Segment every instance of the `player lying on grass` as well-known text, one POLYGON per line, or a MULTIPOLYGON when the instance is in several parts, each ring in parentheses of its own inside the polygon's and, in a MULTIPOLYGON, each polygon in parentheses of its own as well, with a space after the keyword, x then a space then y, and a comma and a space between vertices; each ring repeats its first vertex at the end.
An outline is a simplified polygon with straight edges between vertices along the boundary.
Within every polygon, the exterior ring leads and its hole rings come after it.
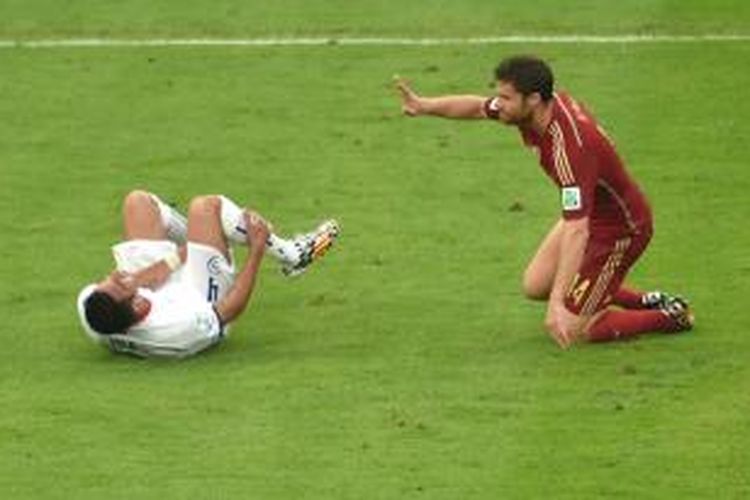
POLYGON ((646 248, 652 236, 652 214, 648 201, 621 161, 612 142, 592 115, 566 92, 555 92, 552 71, 544 61, 534 57, 517 56, 503 60, 495 70, 497 94, 491 98, 469 95, 452 95, 437 97, 423 97, 414 92, 404 80, 396 79, 404 113, 409 116, 427 115, 451 118, 496 120, 518 128, 524 144, 534 150, 544 171, 559 188, 561 215, 543 241, 526 269, 523 281, 524 292, 531 299, 548 301, 545 327, 560 346, 565 348, 581 337, 593 342, 629 338, 644 332, 675 332, 689 330, 694 322, 686 300, 660 292, 643 293, 621 286, 626 274, 646 248))
POLYGON ((77 306, 81 322, 89 337, 117 352, 145 356, 167 356, 182 357, 194 354, 216 344, 226 337, 228 325, 243 312, 253 291, 261 262, 266 250, 281 262, 283 272, 288 275, 299 274, 325 253, 340 233, 336 221, 326 221, 312 232, 290 239, 283 239, 272 233, 269 224, 256 212, 242 209, 225 196, 198 196, 191 201, 187 220, 152 193, 134 190, 125 197, 123 209, 124 241, 112 247, 117 269, 100 282, 86 286, 79 294, 77 306), (249 246, 248 258, 236 277, 230 242, 249 246))

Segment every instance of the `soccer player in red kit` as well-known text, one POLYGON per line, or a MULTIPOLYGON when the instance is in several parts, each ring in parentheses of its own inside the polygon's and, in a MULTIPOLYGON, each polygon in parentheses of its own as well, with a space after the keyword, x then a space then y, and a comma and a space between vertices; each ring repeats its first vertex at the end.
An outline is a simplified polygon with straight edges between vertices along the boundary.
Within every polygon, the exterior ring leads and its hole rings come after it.
POLYGON ((416 94, 404 80, 396 78, 404 113, 410 116, 428 115, 455 118, 495 120, 518 127, 524 144, 535 151, 545 172, 560 189, 561 215, 543 241, 525 271, 523 282, 524 293, 531 299, 548 301, 545 327, 561 347, 566 348, 580 338, 592 341, 606 341, 633 337, 644 332, 677 332, 692 329, 693 316, 685 299, 660 292, 641 292, 622 286, 627 272, 646 248, 652 236, 652 215, 648 201, 626 169, 607 134, 585 107, 564 92, 555 92, 553 72, 544 61, 535 57, 517 56, 502 60, 495 71, 497 94, 491 98, 469 95, 426 97, 416 94))

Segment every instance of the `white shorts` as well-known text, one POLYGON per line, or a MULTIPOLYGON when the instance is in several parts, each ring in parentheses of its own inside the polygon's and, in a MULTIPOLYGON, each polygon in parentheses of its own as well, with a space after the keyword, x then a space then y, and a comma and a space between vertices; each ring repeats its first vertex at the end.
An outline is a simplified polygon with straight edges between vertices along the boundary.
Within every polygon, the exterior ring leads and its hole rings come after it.
MULTIPOLYGON (((210 246, 198 243, 187 242, 187 259, 184 265, 171 275, 170 281, 177 280, 196 289, 208 302, 215 303, 225 295, 234 282, 235 269, 232 263, 218 250, 210 246)), ((177 244, 167 240, 137 240, 124 241, 111 248, 117 265, 117 269, 124 272, 134 273, 165 258, 166 256, 177 252, 177 244)))
POLYGON ((112 247, 112 251, 116 264, 117 270, 128 273, 134 273, 163 259, 168 255, 176 253, 178 249, 177 245, 173 242, 166 240, 146 240, 136 239, 122 242, 112 247))
POLYGON ((232 263, 219 251, 213 247, 199 243, 187 242, 187 259, 182 269, 182 280, 199 291, 208 302, 215 303, 224 297, 234 283, 235 269, 232 263))

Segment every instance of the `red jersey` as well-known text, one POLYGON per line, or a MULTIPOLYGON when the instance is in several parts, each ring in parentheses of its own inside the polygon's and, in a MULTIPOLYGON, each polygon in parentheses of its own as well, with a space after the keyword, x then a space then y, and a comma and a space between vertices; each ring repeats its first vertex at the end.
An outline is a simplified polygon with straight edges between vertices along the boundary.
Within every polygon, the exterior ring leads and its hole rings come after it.
MULTIPOLYGON (((545 132, 541 135, 530 129, 519 128, 525 145, 536 150, 542 167, 560 189, 563 219, 576 219, 588 216, 591 231, 603 230, 634 234, 651 230, 651 212, 647 199, 626 170, 611 141, 592 115, 581 105, 564 92, 554 93, 552 104, 552 116, 545 132)), ((495 97, 485 102, 485 112, 489 118, 499 118, 495 97)))

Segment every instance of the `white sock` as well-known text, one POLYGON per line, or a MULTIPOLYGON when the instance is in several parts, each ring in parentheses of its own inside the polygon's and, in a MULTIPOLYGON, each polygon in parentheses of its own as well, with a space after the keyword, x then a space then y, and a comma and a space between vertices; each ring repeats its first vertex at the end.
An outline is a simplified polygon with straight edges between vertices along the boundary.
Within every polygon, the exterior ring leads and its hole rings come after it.
POLYGON ((159 208, 161 219, 166 231, 168 239, 180 245, 186 243, 187 233, 187 219, 175 209, 162 201, 158 196, 151 194, 152 198, 159 208))
POLYGON ((300 254, 300 249, 290 240, 281 238, 271 232, 266 243, 268 251, 276 258, 283 263, 295 265, 299 263, 301 255, 300 254))
MULTIPOLYGON (((231 200, 223 196, 220 196, 222 202, 221 207, 221 220, 224 233, 228 240, 234 243, 243 245, 247 244, 247 233, 244 214, 243 210, 231 200)), ((280 237, 272 233, 268 237, 266 244, 268 252, 278 260, 287 264, 298 264, 300 257, 300 252, 294 242, 280 237)))

